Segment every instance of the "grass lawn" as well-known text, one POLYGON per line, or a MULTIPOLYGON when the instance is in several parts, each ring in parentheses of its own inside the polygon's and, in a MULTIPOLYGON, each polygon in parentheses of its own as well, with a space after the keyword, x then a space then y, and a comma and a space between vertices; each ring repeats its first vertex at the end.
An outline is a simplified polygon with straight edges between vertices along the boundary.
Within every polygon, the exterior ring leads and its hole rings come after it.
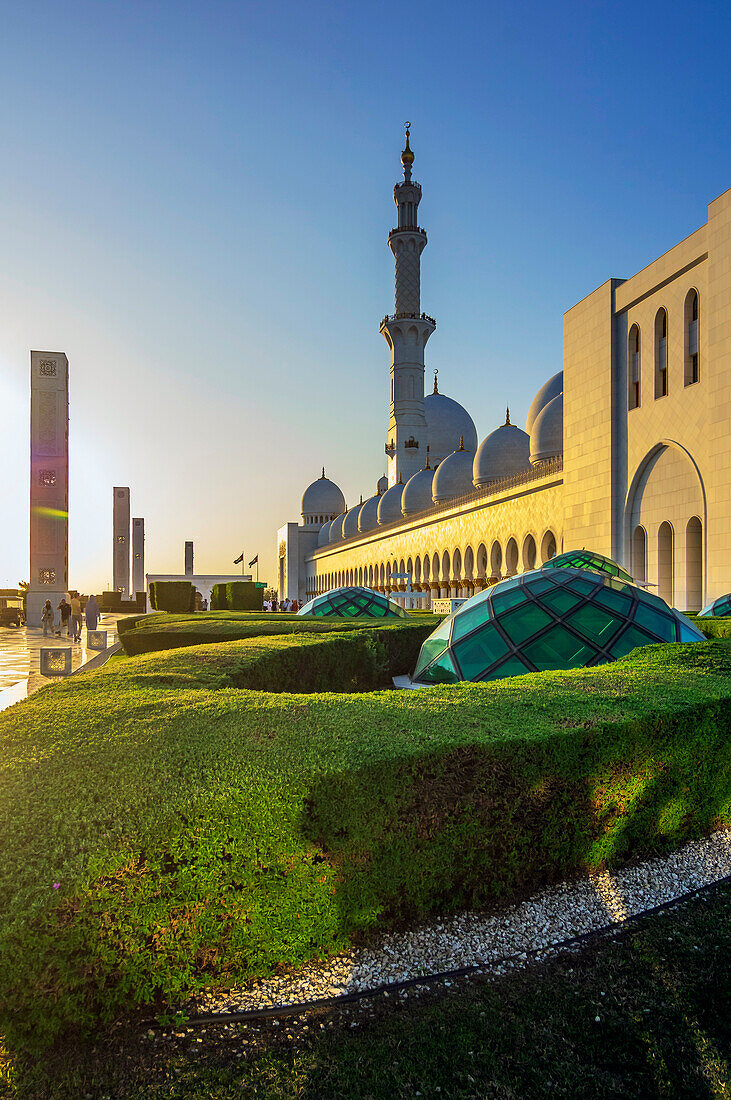
POLYGON ((148 1036, 147 1028, 130 1028, 97 1038, 95 1049, 72 1049, 23 1071, 1 1095, 19 1100, 81 1100, 86 1097, 120 1100, 240 1100, 244 1098, 336 1100, 409 1100, 420 1095, 431 1100, 524 1099, 552 1096, 578 1098, 731 1097, 731 1011, 731 885, 717 886, 663 914, 644 918, 611 937, 593 939, 580 950, 491 981, 475 980, 434 987, 429 995, 388 998, 318 1015, 201 1030, 179 1026, 148 1036))

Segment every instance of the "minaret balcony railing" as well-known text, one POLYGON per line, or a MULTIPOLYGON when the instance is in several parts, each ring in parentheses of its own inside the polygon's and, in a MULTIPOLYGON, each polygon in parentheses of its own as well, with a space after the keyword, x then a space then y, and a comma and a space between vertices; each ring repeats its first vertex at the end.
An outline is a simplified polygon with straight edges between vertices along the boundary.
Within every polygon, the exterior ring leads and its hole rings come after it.
POLYGON ((419 314, 410 312, 401 312, 391 315, 385 315, 381 322, 381 327, 387 323, 405 319, 421 320, 427 322, 436 327, 436 322, 434 318, 424 313, 419 314))
POLYGON ((395 235, 402 233, 416 233, 426 238, 427 235, 425 230, 418 226, 398 226, 389 231, 388 238, 389 241, 395 235))

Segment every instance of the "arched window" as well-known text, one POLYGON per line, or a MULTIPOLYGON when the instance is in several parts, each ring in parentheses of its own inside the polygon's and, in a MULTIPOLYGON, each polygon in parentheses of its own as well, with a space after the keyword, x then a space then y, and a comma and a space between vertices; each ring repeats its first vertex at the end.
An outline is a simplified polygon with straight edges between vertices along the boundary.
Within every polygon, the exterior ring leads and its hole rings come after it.
POLYGON ((686 387, 699 381, 699 298, 697 290, 693 287, 686 296, 684 313, 685 317, 684 327, 685 331, 685 365, 684 378, 686 387))
POLYGON ((445 550, 442 557, 442 571, 441 575, 442 587, 449 588, 450 582, 450 556, 449 552, 445 550))
POLYGON ((503 560, 502 548, 500 542, 494 540, 491 550, 490 565, 491 577, 500 580, 503 560))
POLYGON ((686 592, 685 611, 690 612, 697 612, 703 605, 702 526, 700 519, 695 516, 689 520, 686 530, 686 592))
POLYGON ((505 557, 506 569, 508 576, 512 576, 517 573, 519 556, 517 543, 515 539, 511 537, 507 544, 505 557))
POLYGON ((665 308, 661 308, 656 315, 655 324, 655 399, 668 395, 668 316, 665 308))
POLYGON ((647 579, 647 539, 645 529, 639 525, 635 527, 632 537, 632 574, 635 581, 639 584, 644 584, 647 579))
POLYGON ((663 522, 660 526, 658 532, 658 593, 669 605, 673 605, 674 594, 673 590, 674 560, 673 529, 669 522, 663 522))
POLYGON ((550 530, 545 533, 541 543, 541 560, 543 564, 556 556, 557 548, 556 539, 553 532, 550 530))
POLYGON ((628 409, 639 408, 641 401, 641 392, 640 388, 641 380, 640 335, 639 325, 633 324, 630 330, 628 341, 628 409))
POLYGON ((524 539, 522 556, 523 562, 523 571, 535 569, 536 559, 536 544, 533 536, 529 534, 524 539))

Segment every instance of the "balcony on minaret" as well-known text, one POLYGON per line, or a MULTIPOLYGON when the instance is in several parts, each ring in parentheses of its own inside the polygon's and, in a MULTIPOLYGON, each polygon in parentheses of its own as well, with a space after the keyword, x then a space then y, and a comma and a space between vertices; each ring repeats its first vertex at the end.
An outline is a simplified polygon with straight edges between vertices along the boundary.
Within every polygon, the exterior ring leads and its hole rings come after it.
POLYGON ((389 458, 393 458, 396 452, 396 448, 393 438, 387 443, 385 445, 385 452, 389 458))

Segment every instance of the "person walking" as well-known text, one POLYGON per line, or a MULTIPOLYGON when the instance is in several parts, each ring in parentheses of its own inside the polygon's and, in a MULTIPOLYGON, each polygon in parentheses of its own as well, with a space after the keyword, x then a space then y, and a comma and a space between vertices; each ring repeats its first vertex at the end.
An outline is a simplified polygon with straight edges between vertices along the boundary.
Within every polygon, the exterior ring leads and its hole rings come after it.
POLYGON ((91 595, 86 603, 85 610, 85 619, 87 631, 91 630, 94 631, 97 629, 100 615, 99 605, 95 596, 91 595))
POLYGON ((44 637, 49 637, 49 631, 52 635, 54 626, 54 614, 50 600, 46 600, 42 612, 41 620, 43 627, 43 631, 44 637))
POLYGON ((71 606, 63 596, 58 608, 60 615, 60 619, 59 630, 56 632, 59 637, 65 629, 67 636, 70 635, 69 623, 71 614, 71 606))
POLYGON ((70 611, 70 631, 74 643, 80 642, 81 638, 81 627, 82 613, 80 600, 78 593, 71 598, 70 611))

